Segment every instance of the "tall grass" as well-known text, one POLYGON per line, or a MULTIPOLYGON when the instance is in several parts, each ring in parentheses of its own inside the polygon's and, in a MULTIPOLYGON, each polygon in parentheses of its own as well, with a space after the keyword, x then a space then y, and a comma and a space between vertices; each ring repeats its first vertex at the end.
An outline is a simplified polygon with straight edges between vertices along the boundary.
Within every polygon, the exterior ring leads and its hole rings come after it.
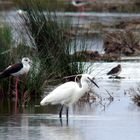
MULTIPOLYGON (((70 2, 66 2, 63 0, 34 0, 34 4, 38 4, 39 3, 40 8, 44 10, 48 10, 48 9, 52 11, 56 10, 57 12, 57 10, 62 11, 64 11, 66 7, 70 4, 70 2)), ((19 8, 26 9, 27 8, 26 5, 25 1, 21 0, 14 0, 15 4, 17 4, 17 5, 21 7, 19 8)), ((29 1, 31 0, 27 1, 30 5, 30 2, 32 7, 32 2, 29 1)))
MULTIPOLYGON (((21 90, 23 91, 24 95, 24 100, 27 100, 32 97, 36 97, 40 96, 41 93, 43 93, 44 87, 50 84, 54 84, 54 81, 60 81, 65 77, 71 75, 75 75, 81 73, 83 73, 84 69, 85 63, 81 61, 79 63, 76 55, 71 55, 71 54, 76 52, 78 48, 77 47, 79 40, 76 34, 73 37, 72 33, 71 35, 72 27, 69 22, 57 16, 58 15, 54 12, 47 11, 45 12, 41 9, 39 4, 34 3, 34 0, 28 0, 30 1, 25 0, 24 2, 24 6, 26 10, 26 15, 21 16, 23 19, 25 23, 26 27, 26 32, 29 37, 30 38, 34 38, 30 41, 34 41, 30 44, 35 44, 36 50, 36 54, 32 57, 34 64, 31 70, 29 75, 26 80, 26 86, 21 86, 21 90)), ((84 41, 80 45, 80 47, 84 50, 86 50, 86 46, 84 41)))
MULTIPOLYGON (((0 27, 0 40, 1 44, 0 51, 0 72, 4 70, 5 68, 14 63, 16 63, 20 61, 22 57, 29 56, 31 56, 31 49, 28 47, 24 45, 20 44, 15 48, 14 46, 13 48, 12 31, 12 30, 10 26, 6 25, 2 25, 2 27, 0 27)), ((15 78, 11 77, 7 77, 7 78, 0 79, 0 96, 2 96, 6 97, 8 95, 13 95, 15 89, 14 84, 15 86, 15 78)))
MULTIPOLYGON (((2 71, 9 63, 10 65, 11 59, 11 42, 12 44, 11 35, 12 35, 9 27, 7 26, 4 26, 0 27, 0 40, 1 44, 0 51, 0 71, 2 71)), ((0 95, 6 96, 5 95, 4 93, 6 92, 9 92, 9 80, 6 79, 2 80, 4 81, 0 80, 0 93, 1 93, 0 95)))
POLYGON ((39 58, 42 68, 45 71, 42 73, 46 73, 46 78, 49 79, 61 78, 68 75, 75 74, 83 72, 83 66, 78 64, 75 57, 71 57, 71 53, 73 50, 73 52, 77 50, 77 48, 74 43, 72 45, 72 41, 76 42, 76 35, 75 38, 72 38, 70 31, 71 33, 71 28, 72 28, 68 21, 66 21, 57 16, 55 12, 46 11, 45 13, 42 9, 41 9, 39 4, 34 4, 34 0, 25 1, 24 2, 25 9, 27 9, 26 14, 27 17, 23 17, 25 20, 27 27, 27 32, 30 31, 29 36, 31 35, 34 39, 36 46, 38 50, 38 54, 39 58))
MULTIPOLYGON (((78 74, 83 73, 84 69, 85 63, 79 60, 76 55, 71 55, 71 53, 76 54, 77 49, 77 45, 79 42, 76 32, 74 36, 71 34, 72 28, 69 22, 64 20, 57 16, 56 12, 48 12, 50 11, 45 12, 41 9, 39 4, 35 4, 33 0, 28 0, 30 1, 25 0, 23 5, 27 8, 26 15, 20 17, 24 18, 25 26, 27 32, 26 33, 29 38, 34 38, 30 41, 34 41, 30 44, 34 44, 36 46, 27 46, 21 42, 17 47, 13 47, 11 29, 6 27, 2 28, 0 31, 0 39, 3 43, 0 49, 0 63, 2 66, 0 70, 2 70, 10 64, 17 62, 23 57, 27 56, 33 60, 33 64, 29 73, 27 77, 21 77, 19 87, 20 97, 24 102, 28 101, 32 97, 39 97, 43 93, 44 87, 49 84, 53 84, 55 80, 62 80, 66 76, 78 74)), ((7 78, 2 80, 1 79, 2 84, 0 84, 0 89, 2 93, 6 93, 10 92, 10 93, 14 91, 14 82, 15 82, 14 78, 7 78), (3 82, 6 79, 7 83, 3 82)), ((86 50, 86 44, 83 40, 79 47, 84 50, 86 50)))

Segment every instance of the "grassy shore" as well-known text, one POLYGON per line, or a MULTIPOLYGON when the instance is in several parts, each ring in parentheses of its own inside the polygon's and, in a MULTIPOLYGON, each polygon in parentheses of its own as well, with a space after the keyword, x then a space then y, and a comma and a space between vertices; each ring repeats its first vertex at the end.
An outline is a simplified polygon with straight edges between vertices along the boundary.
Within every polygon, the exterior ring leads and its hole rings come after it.
MULTIPOLYGON (((23 57, 28 57, 32 59, 33 63, 32 67, 27 77, 24 76, 20 77, 19 90, 19 99, 23 103, 27 102, 34 97, 40 97, 44 90, 47 85, 56 83, 56 81, 61 81, 64 77, 81 73, 83 73, 85 63, 77 60, 77 56, 71 56, 71 52, 77 52, 77 46, 78 40, 77 36, 71 36, 71 28, 69 22, 62 20, 58 20, 55 11, 53 15, 49 12, 45 15, 39 4, 35 4, 33 0, 28 1, 24 0, 27 10, 27 16, 22 17, 25 23, 26 32, 28 37, 33 39, 31 44, 33 44, 36 46, 27 46, 23 42, 18 44, 17 47, 13 47, 12 33, 12 29, 8 26, 3 25, 0 31, 1 49, 0 48, 1 71, 11 64, 18 62, 23 57)), ((15 78, 9 77, 10 78, 0 79, 0 96, 15 96, 15 78)), ((85 42, 80 47, 86 50, 85 42)))

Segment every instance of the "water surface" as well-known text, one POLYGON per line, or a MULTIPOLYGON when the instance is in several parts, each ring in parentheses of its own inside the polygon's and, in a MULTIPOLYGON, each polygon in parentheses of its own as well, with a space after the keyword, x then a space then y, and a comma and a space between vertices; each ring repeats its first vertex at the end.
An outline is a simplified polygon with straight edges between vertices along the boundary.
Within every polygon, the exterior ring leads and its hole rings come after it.
POLYGON ((140 79, 139 69, 140 65, 138 62, 121 62, 123 70, 120 76, 125 77, 125 79, 116 79, 118 80, 109 79, 105 74, 110 68, 118 64, 117 62, 113 63, 95 63, 92 65, 96 68, 91 75, 96 75, 96 80, 100 87, 100 89, 94 88, 97 93, 105 98, 106 107, 104 111, 103 106, 98 103, 80 102, 70 108, 69 121, 68 125, 66 124, 65 109, 63 114, 63 120, 61 125, 58 114, 60 107, 59 105, 53 106, 40 107, 39 100, 34 103, 26 108, 20 106, 19 111, 15 111, 14 101, 6 101, 2 100, 0 110, 0 140, 9 140, 14 139, 23 140, 27 139, 34 140, 56 140, 60 139, 71 140, 117 140, 125 140, 123 139, 132 140, 139 140, 140 118, 140 110, 131 100, 130 95, 125 94, 124 90, 128 90, 132 87, 137 87, 140 79), (115 99, 111 102, 106 99, 110 96, 106 93, 105 88, 109 91, 114 98, 115 99), (97 74, 101 68, 103 69, 98 75, 97 74))

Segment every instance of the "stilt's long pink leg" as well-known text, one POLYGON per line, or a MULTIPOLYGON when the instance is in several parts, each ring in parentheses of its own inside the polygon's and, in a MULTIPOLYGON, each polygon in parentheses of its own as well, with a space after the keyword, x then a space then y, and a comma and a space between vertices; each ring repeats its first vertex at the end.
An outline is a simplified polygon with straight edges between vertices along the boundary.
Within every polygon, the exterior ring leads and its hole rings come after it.
POLYGON ((16 94, 15 107, 16 114, 18 111, 18 84, 19 78, 17 76, 16 81, 16 87, 15 85, 16 94))

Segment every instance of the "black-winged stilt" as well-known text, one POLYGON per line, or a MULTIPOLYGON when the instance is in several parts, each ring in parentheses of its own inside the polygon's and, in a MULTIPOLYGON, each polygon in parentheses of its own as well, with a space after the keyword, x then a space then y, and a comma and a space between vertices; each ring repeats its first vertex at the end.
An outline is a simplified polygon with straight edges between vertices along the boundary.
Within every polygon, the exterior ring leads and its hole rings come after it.
POLYGON ((18 84, 18 79, 19 81, 18 77, 21 75, 26 74, 28 73, 30 69, 31 61, 28 57, 26 57, 22 58, 22 61, 20 62, 9 66, 4 70, 0 73, 0 79, 3 78, 11 76, 15 76, 16 78, 16 87, 15 85, 16 89, 16 103, 18 100, 18 86, 17 88, 18 84))
POLYGON ((111 75, 116 77, 116 79, 122 70, 121 65, 119 63, 118 65, 110 70, 107 74, 107 75, 111 75))

